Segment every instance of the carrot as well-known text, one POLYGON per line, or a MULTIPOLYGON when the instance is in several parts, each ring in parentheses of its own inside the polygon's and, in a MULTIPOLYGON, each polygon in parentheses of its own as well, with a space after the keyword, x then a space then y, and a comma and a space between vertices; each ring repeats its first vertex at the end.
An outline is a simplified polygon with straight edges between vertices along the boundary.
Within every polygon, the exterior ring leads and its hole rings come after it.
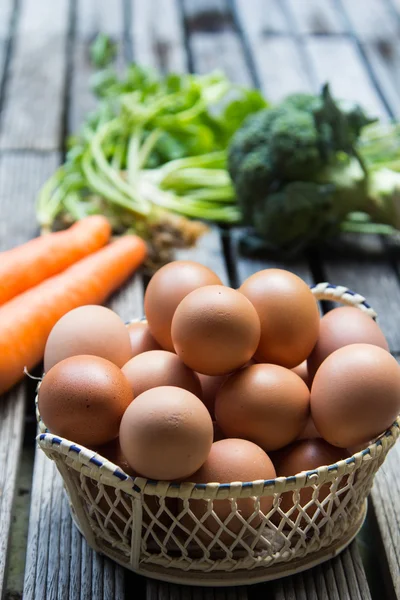
POLYGON ((65 231, 53 233, 31 240, 26 243, 7 251, 0 252, 0 306, 12 298, 50 277, 59 273, 84 257, 104 246, 109 240, 111 233, 111 227, 106 218, 101 216, 90 216, 78 222, 65 231))
POLYGON ((67 312, 79 306, 87 304, 100 304, 127 279, 130 274, 143 262, 146 254, 146 246, 142 239, 133 235, 121 238, 70 267, 62 273, 51 278, 22 294, 0 307, 0 393, 5 392, 23 376, 24 367, 31 369, 42 359, 47 338, 53 326, 67 312))

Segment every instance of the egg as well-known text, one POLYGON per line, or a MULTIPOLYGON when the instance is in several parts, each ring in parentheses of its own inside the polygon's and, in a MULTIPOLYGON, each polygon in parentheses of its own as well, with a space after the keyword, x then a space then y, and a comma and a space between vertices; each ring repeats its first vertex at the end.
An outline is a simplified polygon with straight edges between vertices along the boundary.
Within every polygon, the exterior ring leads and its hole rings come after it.
POLYGON ((170 386, 162 386, 145 391, 130 404, 122 419, 120 429, 120 441, 122 450, 133 470, 145 477, 157 480, 174 480, 186 478, 200 468, 208 456, 213 439, 213 426, 211 418, 204 404, 194 395, 187 390, 170 386))
POLYGON ((100 456, 105 458, 112 463, 117 466, 130 476, 135 477, 136 475, 130 466, 123 454, 120 444, 119 437, 116 438, 107 443, 97 447, 93 448, 100 456))
MULTIPOLYGON (((295 442, 286 448, 274 454, 273 459, 276 471, 278 477, 287 477, 294 476, 304 471, 311 471, 320 467, 337 463, 339 461, 348 457, 348 452, 330 445, 325 441, 321 439, 314 439, 295 442)), ((291 510, 296 499, 297 492, 288 491, 283 493, 280 498, 280 509, 286 513, 291 510)), ((305 487, 300 490, 299 497, 300 504, 303 508, 313 499, 314 487, 305 487)), ((330 494, 331 481, 319 487, 317 498, 320 503, 330 494)), ((311 519, 317 510, 317 506, 314 502, 305 510, 311 519)), ((293 522, 298 518, 298 510, 296 509, 291 512, 290 518, 293 522)), ((273 519, 276 524, 280 518, 279 513, 275 513, 273 519)), ((345 485, 348 477, 342 478, 341 487, 345 485)))
POLYGON ((44 366, 45 372, 49 371, 54 365, 66 358, 78 355, 92 355, 104 358, 121 367, 131 358, 132 354, 130 339, 126 326, 117 314, 104 306, 87 305, 72 310, 63 316, 52 329, 46 344, 44 356, 44 366))
POLYGON ((313 419, 311 415, 312 414, 310 414, 307 420, 306 424, 304 428, 301 432, 296 439, 298 440, 309 439, 321 438, 321 436, 317 430, 313 419))
POLYGON ((133 357, 144 352, 161 349, 160 345, 156 341, 151 334, 147 323, 142 321, 129 323, 127 327, 130 339, 132 352, 130 357, 133 357))
POLYGON ((226 380, 229 375, 213 376, 205 375, 198 373, 202 391, 202 400, 205 405, 209 411, 212 418, 214 419, 215 417, 214 407, 215 403, 216 395, 218 391, 226 380))
POLYGON ((135 397, 152 388, 163 386, 176 386, 187 390, 200 398, 202 394, 200 381, 197 375, 183 363, 177 355, 167 351, 161 350, 152 350, 136 356, 127 362, 122 369, 122 371, 130 383, 135 397))
POLYGON ((254 442, 266 451, 270 451, 279 449, 295 440, 305 426, 310 412, 310 393, 304 382, 294 373, 290 370, 280 366, 268 364, 256 364, 241 370, 229 377, 217 394, 215 409, 216 420, 226 437, 241 438, 254 442))
POLYGON ((70 357, 59 362, 47 372, 41 383, 38 394, 38 405, 41 416, 46 426, 51 432, 88 447, 98 446, 106 443, 117 437, 122 416, 133 399, 132 389, 128 381, 120 369, 114 364, 103 358, 87 355, 70 357))
POLYGON ((388 428, 396 418, 400 410, 400 368, 395 359, 385 349, 369 344, 352 344, 339 349, 328 356, 319 368, 314 378, 311 390, 311 413, 317 429, 325 440, 335 446, 345 448, 361 444, 376 437, 388 428))
MULTIPOLYGON (((253 443, 242 439, 226 439, 213 443, 208 457, 204 464, 197 472, 190 476, 189 481, 196 483, 208 483, 212 482, 225 483, 272 479, 276 476, 274 467, 269 457, 263 450, 253 443)), ((260 498, 260 505, 258 509, 253 497, 236 499, 237 509, 243 519, 247 520, 251 527, 255 528, 261 524, 262 516, 258 510, 266 516, 272 506, 274 496, 265 496, 260 498)), ((202 521, 207 531, 201 529, 195 534, 203 543, 208 544, 213 540, 220 527, 219 522, 211 515, 202 521)), ((227 531, 222 532, 218 538, 225 544, 230 545, 243 527, 243 523, 235 516, 226 523, 227 531)), ((232 511, 232 503, 230 499, 218 499, 212 501, 212 509, 223 523, 229 516, 232 511)), ((209 506, 208 501, 191 499, 189 503, 190 509, 197 519, 203 518, 209 506)), ((182 524, 191 532, 195 526, 195 521, 188 513, 182 520, 182 524)))
POLYGON ((254 306, 259 316, 261 324, 261 335, 255 358, 259 362, 271 363, 290 368, 296 367, 308 357, 317 341, 319 328, 319 313, 317 303, 307 284, 297 276, 290 272, 278 269, 266 269, 252 275, 240 286, 239 291, 249 299, 254 306))
POLYGON ((389 349, 388 344, 382 332, 376 322, 364 312, 359 309, 352 307, 342 307, 331 310, 320 320, 320 329, 317 342, 312 352, 307 361, 311 379, 313 378, 317 370, 324 360, 337 349, 350 344, 359 343, 365 343, 378 346, 388 351, 389 349))
POLYGON ((174 348, 171 337, 171 324, 176 308, 187 294, 198 288, 209 285, 222 284, 220 278, 212 271, 203 265, 190 261, 175 261, 166 265, 157 271, 150 281, 147 287, 144 300, 144 307, 150 331, 152 335, 162 348, 173 352, 174 348))
POLYGON ((227 374, 245 364, 250 360, 256 349, 260 338, 260 322, 256 311, 249 300, 237 291, 227 287, 216 285, 210 285, 196 290, 187 295, 178 306, 173 317, 171 332, 175 351, 185 364, 197 372, 208 375, 220 375, 227 374))
POLYGON ((307 387, 310 387, 311 384, 308 371, 307 361, 305 360, 299 365, 291 369, 295 373, 306 383, 307 387))

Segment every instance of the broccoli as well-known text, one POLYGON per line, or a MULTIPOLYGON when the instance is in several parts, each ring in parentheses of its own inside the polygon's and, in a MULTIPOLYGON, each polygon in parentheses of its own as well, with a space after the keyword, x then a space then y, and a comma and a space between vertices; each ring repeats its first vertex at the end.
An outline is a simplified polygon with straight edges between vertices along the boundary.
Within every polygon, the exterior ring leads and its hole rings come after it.
POLYGON ((395 157, 399 155, 400 130, 397 126, 372 126, 373 120, 358 106, 335 102, 326 84, 320 95, 294 94, 275 107, 260 112, 248 118, 232 139, 228 155, 228 169, 235 188, 236 196, 245 223, 253 227, 256 233, 270 246, 283 250, 295 250, 343 230, 350 231, 373 231, 386 233, 400 227, 400 172, 400 161, 395 157), (382 168, 386 156, 389 161, 388 168, 382 168))

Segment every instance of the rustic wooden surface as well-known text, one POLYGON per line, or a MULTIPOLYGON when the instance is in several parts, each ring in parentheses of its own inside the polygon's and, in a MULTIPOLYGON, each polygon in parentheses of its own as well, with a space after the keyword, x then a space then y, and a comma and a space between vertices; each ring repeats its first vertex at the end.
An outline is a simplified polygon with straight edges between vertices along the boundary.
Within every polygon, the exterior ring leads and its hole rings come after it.
MULTIPOLYGON (((272 102, 291 92, 317 90, 322 82, 329 80, 336 95, 360 102, 381 118, 400 117, 400 0, 0 0, 0 251, 35 236, 34 197, 40 185, 62 159, 67 135, 77 130, 85 113, 94 106, 87 84, 92 71, 87 50, 97 31, 107 32, 118 44, 118 68, 130 59, 163 70, 205 72, 215 68, 223 69, 234 82, 259 86, 272 102)), ((127 600, 133 597, 160 600, 356 599, 400 597, 400 526, 399 479, 400 449, 394 449, 376 479, 367 525, 360 539, 335 559, 302 574, 262 585, 230 589, 204 589, 166 584, 138 577, 93 552, 73 525, 60 480, 51 462, 40 452, 36 452, 31 491, 27 501, 30 517, 26 560, 17 561, 13 552, 7 565, 8 549, 18 535, 18 514, 11 514, 18 487, 22 439, 25 431, 24 452, 33 453, 33 385, 25 382, 1 401, 0 414, 0 598, 36 600, 127 600), (24 590, 8 577, 11 568, 25 575, 24 590)), ((239 251, 239 232, 231 234, 213 228, 196 250, 180 251, 177 256, 197 260, 216 270, 225 283, 235 286, 258 269, 274 265, 292 270, 310 283, 324 279, 347 285, 365 295, 380 314, 380 322, 395 356, 400 355, 400 323, 399 246, 372 236, 319 255, 298 256, 291 261, 244 258, 239 251)), ((125 318, 142 315, 143 281, 139 274, 110 303, 125 318)))

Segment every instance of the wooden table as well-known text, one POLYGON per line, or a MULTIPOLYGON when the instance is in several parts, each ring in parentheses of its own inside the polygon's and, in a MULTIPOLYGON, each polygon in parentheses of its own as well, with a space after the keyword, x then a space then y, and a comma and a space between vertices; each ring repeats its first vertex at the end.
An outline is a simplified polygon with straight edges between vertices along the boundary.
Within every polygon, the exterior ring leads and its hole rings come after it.
MULTIPOLYGON (((34 213, 34 196, 41 184, 63 158, 67 134, 77 130, 85 112, 94 105, 87 87, 91 69, 88 59, 88 46, 98 31, 107 32, 118 44, 120 66, 131 59, 164 70, 205 72, 215 68, 223 69, 233 81, 261 87, 271 102, 297 90, 316 90, 328 79, 336 96, 360 101, 373 113, 383 118, 400 117, 400 0, 0 0, 0 249, 9 248, 37 234, 34 213)), ((8 600, 22 597, 26 600, 121 600, 126 599, 169 600, 337 599, 400 598, 400 482, 400 446, 394 449, 376 479, 366 525, 358 539, 341 556, 307 572, 272 583, 237 589, 200 589, 165 584, 138 577, 93 552, 72 524, 59 476, 42 452, 34 450, 35 425, 33 411, 34 384, 27 380, 3 398, 0 407, 0 590, 8 600)), ((367 237, 351 250, 322 255, 299 256, 291 262, 246 259, 239 255, 236 236, 212 230, 194 251, 178 253, 213 267, 227 284, 235 285, 260 268, 279 266, 293 270, 309 282, 327 280, 349 286, 367 297, 380 315, 380 322, 395 357, 400 354, 400 321, 399 248, 392 242, 367 237)), ((142 314, 143 282, 139 274, 111 303, 124 319, 142 314)))

